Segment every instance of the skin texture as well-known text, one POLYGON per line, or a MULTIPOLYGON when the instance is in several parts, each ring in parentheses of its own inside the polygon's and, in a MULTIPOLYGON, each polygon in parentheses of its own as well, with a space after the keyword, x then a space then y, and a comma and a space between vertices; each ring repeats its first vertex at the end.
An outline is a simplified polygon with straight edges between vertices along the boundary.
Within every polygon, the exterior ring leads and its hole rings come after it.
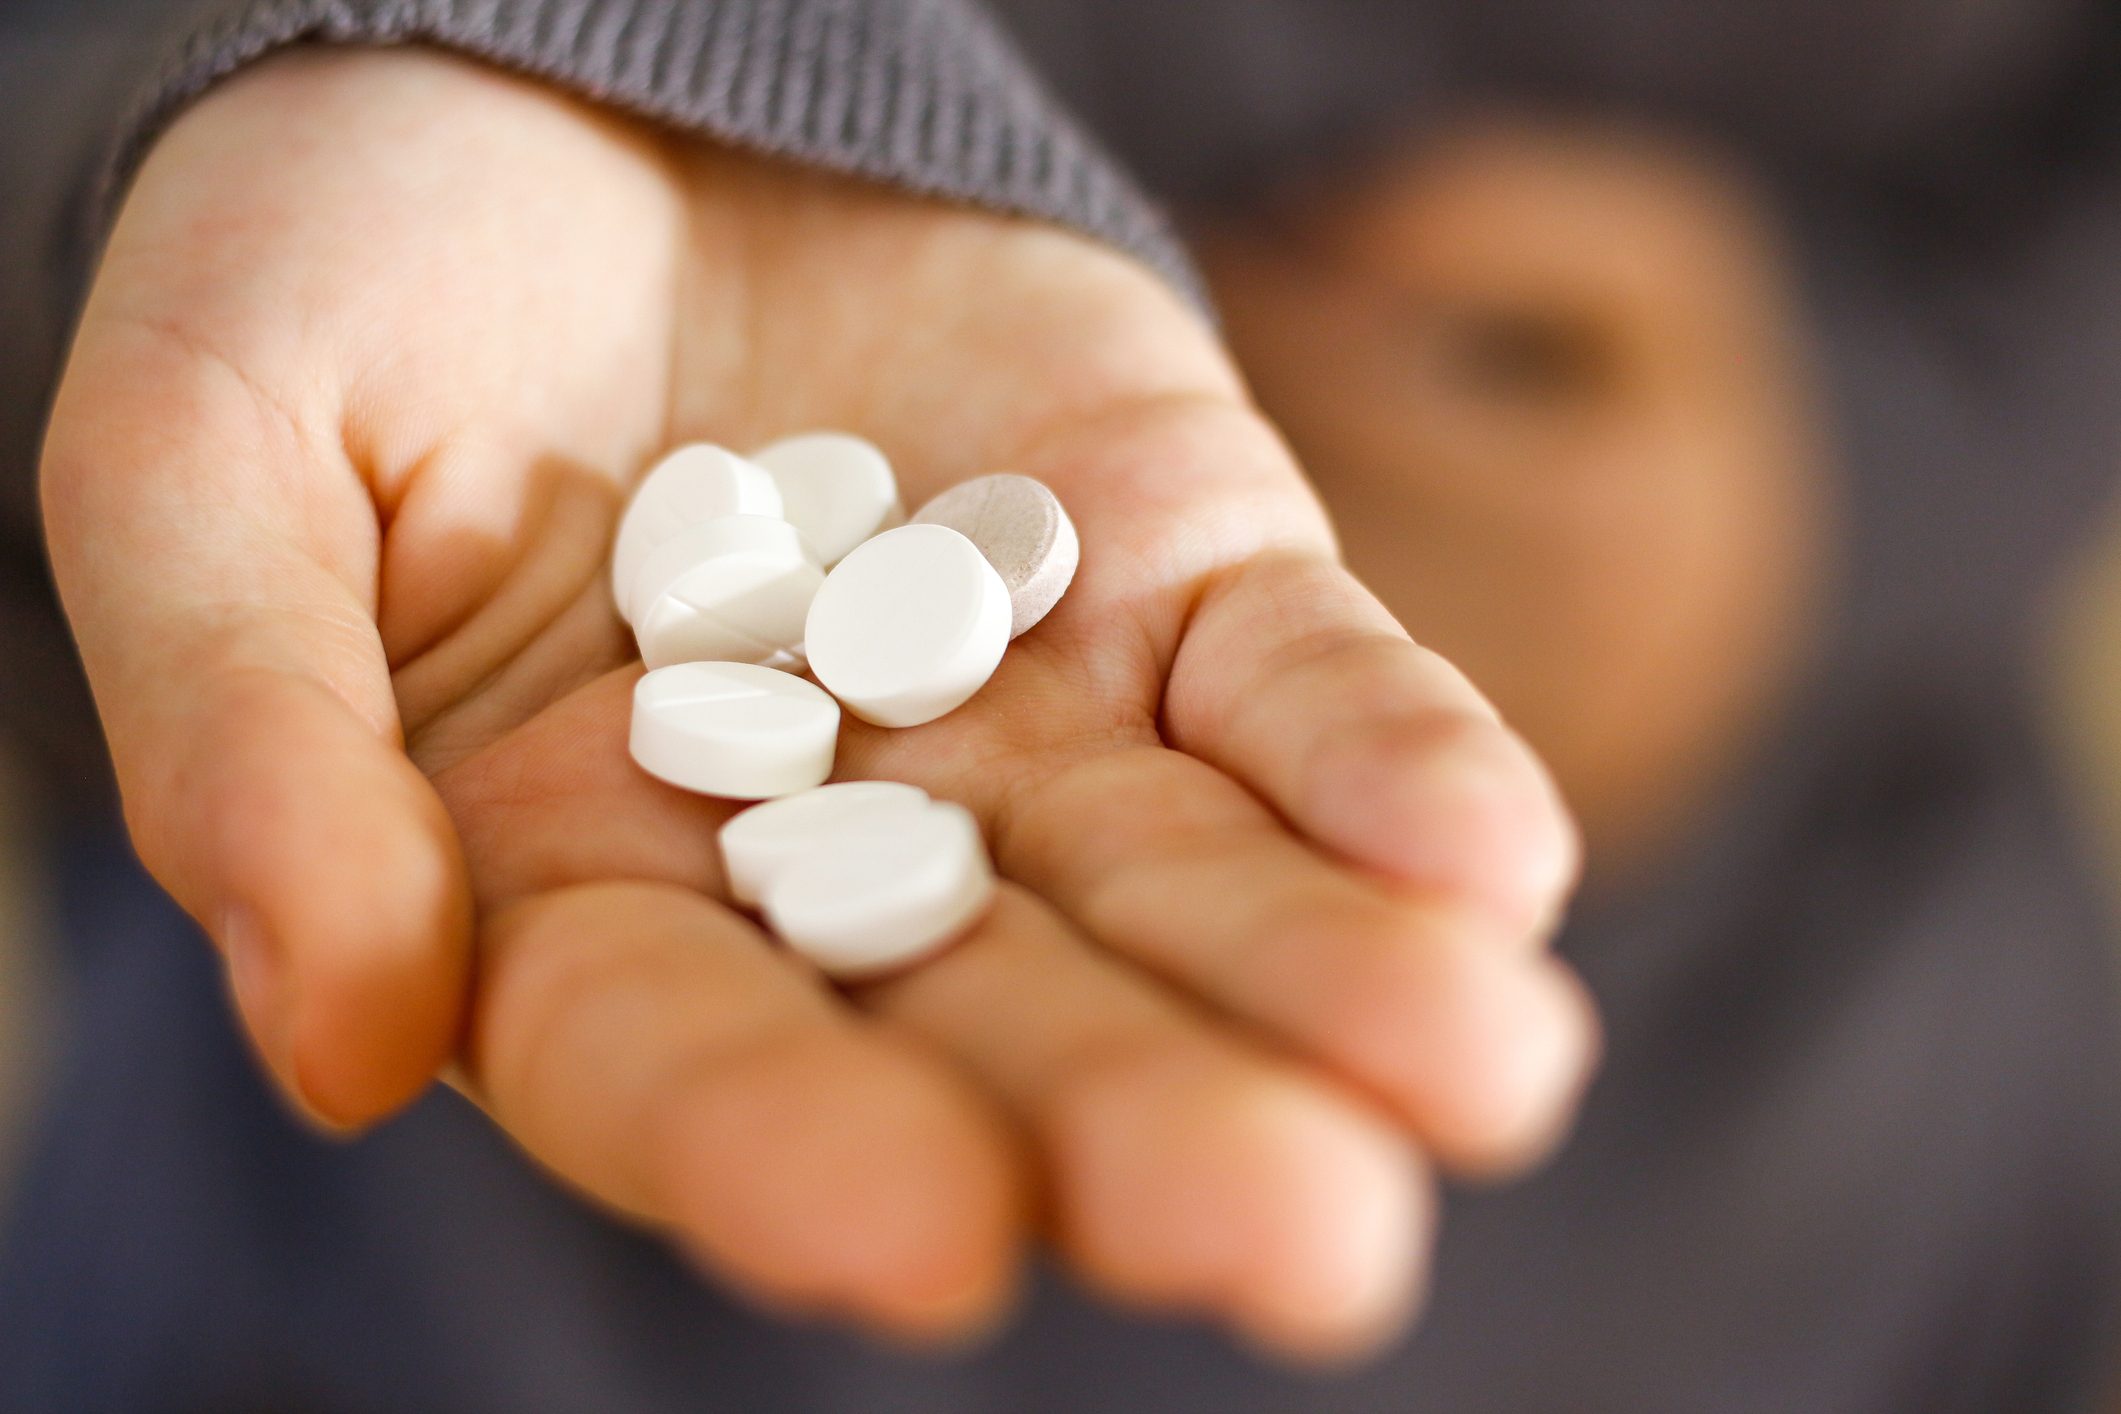
POLYGON ((529 85, 429 54, 337 52, 282 55, 215 92, 168 132, 137 181, 99 275, 58 401, 43 470, 50 544, 144 860, 227 954, 234 997, 260 1055, 297 1105, 332 1127, 387 1115, 445 1068, 533 1157, 592 1199, 651 1226, 760 1302, 923 1339, 967 1334, 1003 1309, 1023 1242, 1037 1234, 1115 1300, 1218 1319, 1296 1356, 1343 1355, 1391 1332, 1413 1303, 1432 1220, 1432 1166, 1499 1173, 1534 1160, 1563 1130, 1595 1050, 1591 1010, 1540 934, 1575 873, 1574 833, 1541 766, 1451 665, 1415 645, 1342 567, 1318 504, 1203 324, 1145 271, 1080 239, 661 138, 529 85), (704 437, 742 446, 817 425, 861 430, 895 453, 910 502, 1002 465, 1045 479, 1074 513, 1086 551, 1076 588, 969 707, 916 731, 847 730, 841 777, 899 776, 976 812, 1007 882, 994 916, 958 949, 907 977, 847 995, 821 984, 721 902, 712 838, 729 807, 660 786, 625 758, 632 657, 602 566, 625 482, 670 443, 704 437))
POLYGON ((1416 635, 1468 669, 1550 766, 1585 831, 1594 881, 1649 867, 1696 813, 1769 716, 1815 630, 1831 511, 1809 366, 1773 225, 1751 193, 1710 156, 1637 131, 1494 117, 1367 160, 1240 222, 1210 227, 1201 245, 1231 341, 1264 407, 1291 439, 1343 531, 1350 565, 1416 635))

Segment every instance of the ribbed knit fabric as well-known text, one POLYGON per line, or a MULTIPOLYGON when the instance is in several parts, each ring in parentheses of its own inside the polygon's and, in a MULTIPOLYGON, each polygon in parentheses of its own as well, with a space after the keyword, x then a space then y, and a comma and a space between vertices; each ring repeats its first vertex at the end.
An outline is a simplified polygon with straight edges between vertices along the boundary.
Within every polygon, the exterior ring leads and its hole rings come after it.
POLYGON ((88 212, 100 233, 147 148, 185 104, 251 61, 293 43, 424 43, 464 53, 688 133, 914 191, 1064 224, 1135 254, 1198 301, 1200 288, 1162 216, 1115 163, 1057 104, 976 0, 239 0, 208 5, 141 98, 88 212))

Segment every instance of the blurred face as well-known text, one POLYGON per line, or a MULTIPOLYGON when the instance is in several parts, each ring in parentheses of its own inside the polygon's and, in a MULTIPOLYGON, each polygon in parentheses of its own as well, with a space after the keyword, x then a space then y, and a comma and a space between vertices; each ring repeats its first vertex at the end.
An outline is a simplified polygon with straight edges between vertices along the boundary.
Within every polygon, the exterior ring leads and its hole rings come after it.
POLYGON ((1594 866, 1610 868, 1649 851, 1697 806, 1772 703, 1802 641, 1821 539, 1820 457, 1780 261, 1765 225, 1742 194, 1702 162, 1631 138, 1497 125, 1375 162, 1338 186, 1292 195, 1256 219, 1206 230, 1202 259, 1257 397, 1290 437, 1336 516, 1351 563, 1419 638, 1459 662, 1549 759, 1586 828, 1594 866))

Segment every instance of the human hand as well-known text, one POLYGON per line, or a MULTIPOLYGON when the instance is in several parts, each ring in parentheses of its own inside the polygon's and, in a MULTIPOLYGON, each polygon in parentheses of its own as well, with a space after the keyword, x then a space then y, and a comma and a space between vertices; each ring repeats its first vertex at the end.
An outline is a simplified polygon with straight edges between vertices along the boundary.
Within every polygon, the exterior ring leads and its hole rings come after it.
POLYGON ((258 1052, 303 1108, 339 1127, 388 1114, 458 1056, 463 1086, 539 1161, 599 1202, 653 1225, 760 1299, 917 1335, 963 1332, 996 1311, 1033 1224, 1100 1290, 1136 1304, 1222 1316, 1259 1340, 1304 1354, 1344 1349, 1385 1334, 1409 1300, 1430 1218, 1431 1163, 1491 1172, 1530 1161, 1564 1124, 1594 1048, 1584 994, 1540 945, 1576 867, 1572 833, 1539 766, 1453 668, 1415 646, 1340 566, 1317 504, 1203 325, 1145 270, 1080 238, 658 137, 536 87, 417 52, 282 55, 216 91, 164 136, 138 178, 101 269, 53 418, 43 474, 53 561, 114 752, 129 825, 145 862, 218 942, 258 1052), (1053 485, 1081 528, 1085 562, 1072 593, 967 708, 914 731, 847 728, 839 773, 910 779, 976 811, 1009 884, 977 933, 913 974, 845 994, 825 986, 720 902, 713 833, 732 807, 670 790, 634 769, 623 745, 635 665, 602 568, 623 481, 669 444, 702 436, 741 447, 814 425, 859 429, 894 454, 912 503, 964 477, 1008 467, 1053 485))

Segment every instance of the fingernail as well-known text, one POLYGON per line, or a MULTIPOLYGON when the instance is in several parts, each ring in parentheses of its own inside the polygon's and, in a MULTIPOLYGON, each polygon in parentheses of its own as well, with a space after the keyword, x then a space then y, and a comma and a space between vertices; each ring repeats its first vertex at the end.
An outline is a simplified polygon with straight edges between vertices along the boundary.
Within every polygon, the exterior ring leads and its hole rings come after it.
POLYGON ((1577 867, 1578 842, 1564 806, 1544 773, 1527 754, 1490 735, 1439 752, 1429 740, 1399 734, 1383 748, 1357 741, 1346 745, 1333 766, 1318 773, 1318 800, 1332 805, 1314 811, 1335 847, 1395 879, 1460 898, 1520 936, 1528 936, 1564 898, 1577 867))
POLYGON ((1434 765, 1429 786, 1437 792, 1441 818, 1455 822, 1464 834, 1451 842, 1464 853, 1443 868, 1456 867, 1461 885, 1471 885, 1504 917, 1531 927, 1561 899, 1575 870, 1577 846, 1563 806, 1536 768, 1528 769, 1524 760, 1460 752, 1434 765))
POLYGON ((302 1092, 292 1054, 290 990, 284 960, 276 942, 251 908, 236 904, 225 911, 217 935, 223 951, 237 1008, 265 1065, 279 1082, 279 1089, 301 1119, 324 1134, 343 1133, 343 1127, 327 1119, 302 1092))
POLYGON ((226 910, 218 933, 238 1010, 263 1056, 276 1071, 285 1074, 286 1048, 285 1044, 284 977, 277 949, 251 909, 238 904, 226 910))
POLYGON ((1502 1089, 1502 1111, 1514 1118, 1510 1128, 1534 1152, 1544 1152, 1562 1138, 1596 1062, 1599 1046, 1596 1018, 1579 984, 1566 977, 1557 966, 1548 965, 1524 977, 1524 1017, 1502 1089))

